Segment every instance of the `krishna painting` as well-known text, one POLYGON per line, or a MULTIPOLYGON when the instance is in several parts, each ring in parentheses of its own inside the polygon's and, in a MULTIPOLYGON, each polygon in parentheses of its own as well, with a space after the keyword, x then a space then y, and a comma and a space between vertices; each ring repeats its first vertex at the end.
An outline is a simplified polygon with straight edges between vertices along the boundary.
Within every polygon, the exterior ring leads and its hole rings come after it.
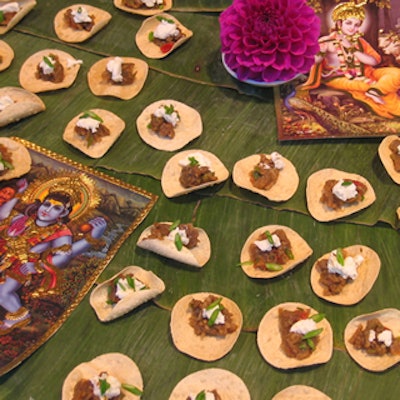
POLYGON ((311 2, 321 4, 317 11, 321 12, 321 35, 319 41, 320 50, 315 57, 315 62, 308 76, 302 76, 275 91, 278 119, 279 139, 285 140, 319 138, 384 136, 400 133, 400 57, 400 25, 396 21, 400 21, 400 4, 390 4, 389 0, 351 1, 334 2, 328 0, 321 2, 311 2))
POLYGON ((87 292, 125 239, 144 218, 156 200, 154 196, 137 188, 107 177, 78 165, 71 165, 35 146, 25 143, 30 150, 32 158, 32 169, 23 177, 0 184, 0 370, 5 373, 29 355, 57 330, 87 292))

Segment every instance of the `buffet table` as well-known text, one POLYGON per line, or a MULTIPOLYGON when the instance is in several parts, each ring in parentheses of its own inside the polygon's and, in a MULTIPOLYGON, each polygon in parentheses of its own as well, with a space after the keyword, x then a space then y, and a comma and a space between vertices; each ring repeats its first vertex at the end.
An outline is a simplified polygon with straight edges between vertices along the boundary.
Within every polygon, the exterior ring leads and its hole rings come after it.
MULTIPOLYGON (((139 367, 144 381, 143 399, 165 400, 180 379, 193 372, 210 367, 225 368, 240 376, 247 386, 254 400, 271 399, 275 393, 290 385, 301 384, 313 386, 334 399, 396 399, 400 390, 398 365, 382 373, 368 372, 355 363, 346 352, 343 340, 344 327, 355 316, 387 308, 399 308, 398 232, 396 210, 399 205, 400 189, 388 176, 379 159, 377 151, 381 138, 278 142, 273 89, 253 87, 237 82, 225 70, 221 62, 218 15, 230 2, 226 0, 175 0, 170 14, 195 33, 191 39, 164 59, 146 59, 135 45, 135 35, 145 18, 116 9, 110 0, 90 0, 85 2, 112 13, 112 21, 90 40, 79 44, 68 44, 58 40, 51 23, 58 10, 73 3, 65 0, 39 0, 37 5, 16 27, 1 38, 14 49, 15 58, 10 68, 0 74, 0 86, 19 86, 18 73, 27 56, 43 49, 60 49, 83 61, 76 82, 68 89, 39 94, 46 106, 46 111, 0 129, 0 135, 20 137, 75 161, 157 195, 158 200, 148 216, 125 242, 99 278, 100 283, 127 266, 137 265, 154 272, 164 281, 167 290, 157 299, 143 305, 121 318, 105 324, 98 320, 86 296, 62 326, 48 341, 17 367, 0 378, 0 399, 52 400, 60 398, 64 378, 76 365, 104 353, 119 352, 130 356, 139 367), (252 154, 277 151, 292 161, 300 175, 300 185, 294 197, 284 203, 276 203, 236 186, 230 178, 224 183, 205 190, 172 199, 165 197, 160 184, 162 169, 173 153, 154 149, 142 141, 136 130, 136 118, 147 105, 161 99, 173 99, 194 107, 202 116, 203 134, 184 148, 213 151, 231 172, 236 161, 252 154), (333 358, 326 364, 286 371, 274 368, 264 361, 257 348, 256 335, 258 325, 264 314, 273 306, 288 301, 302 302, 326 314, 334 333, 333 358), (232 351, 217 362, 204 362, 180 353, 172 343, 169 328, 171 308, 183 295, 202 291, 218 293, 234 300, 240 306, 244 319, 243 329, 232 351), (371 291, 361 302, 353 306, 338 306, 320 299, 313 292, 310 285, 310 269, 317 258, 336 247, 362 243, 379 253, 382 264, 380 274, 371 291), (323 168, 334 168, 364 175, 375 189, 377 200, 371 207, 341 220, 328 223, 317 222, 308 213, 305 197, 306 180, 310 174, 323 168), (313 249, 312 256, 292 271, 272 280, 249 279, 239 266, 241 249, 247 237, 257 228, 269 224, 286 225, 300 233, 313 249), (211 259, 201 270, 186 266, 136 247, 137 239, 144 228, 156 221, 178 220, 194 223, 208 232, 212 247, 211 259), (103 108, 112 111, 126 122, 125 132, 101 159, 89 158, 62 140, 64 128, 75 115, 87 108, 103 108), (142 92, 131 100, 94 96, 88 88, 87 71, 104 56, 118 56, 142 58, 149 64, 149 73, 142 92)), ((5 351, 7 345, 2 345, 0 351, 5 351)))

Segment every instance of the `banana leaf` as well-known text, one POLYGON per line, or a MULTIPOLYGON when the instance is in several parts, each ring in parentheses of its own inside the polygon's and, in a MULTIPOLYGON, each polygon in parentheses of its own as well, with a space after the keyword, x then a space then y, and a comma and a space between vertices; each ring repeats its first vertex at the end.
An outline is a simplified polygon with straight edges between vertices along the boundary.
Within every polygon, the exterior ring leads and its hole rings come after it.
POLYGON ((71 1, 39 0, 36 8, 2 39, 12 46, 16 55, 10 68, 0 74, 0 86, 19 85, 18 76, 21 65, 29 55, 45 48, 55 48, 66 51, 84 62, 72 88, 40 95, 47 108, 45 112, 0 129, 1 136, 18 136, 160 196, 158 201, 146 219, 128 239, 100 277, 101 283, 128 265, 138 265, 157 274, 166 283, 166 291, 154 301, 141 306, 124 317, 107 324, 99 322, 86 297, 52 338, 17 368, 0 378, 0 398, 46 400, 60 398, 63 381, 72 368, 103 353, 116 351, 127 354, 138 364, 144 379, 144 399, 165 400, 180 379, 197 370, 214 367, 226 368, 237 374, 246 382, 253 400, 270 399, 288 385, 303 384, 314 386, 334 399, 397 398, 400 388, 397 366, 379 374, 366 371, 351 360, 344 347, 343 332, 347 322, 355 316, 388 307, 400 307, 398 292, 400 277, 397 264, 399 240, 395 210, 399 205, 400 188, 388 177, 376 153, 381 139, 346 139, 280 143, 277 138, 273 90, 253 88, 237 82, 224 70, 220 56, 218 13, 231 3, 226 0, 175 0, 171 13, 194 32, 194 37, 163 60, 145 59, 135 44, 135 34, 144 18, 115 9, 111 0, 92 0, 85 2, 109 11, 113 17, 109 25, 88 41, 80 44, 65 44, 54 33, 52 21, 58 10, 69 5, 71 1), (275 203, 235 186, 231 179, 215 187, 175 199, 168 199, 162 193, 160 181, 163 166, 174 153, 155 150, 142 141, 136 131, 136 118, 146 106, 154 101, 169 98, 184 102, 200 112, 204 126, 203 134, 184 149, 206 149, 217 155, 231 171, 236 161, 253 153, 278 151, 293 162, 300 176, 300 185, 294 197, 285 203, 275 203), (275 369, 265 362, 257 349, 256 338, 258 323, 270 307, 285 301, 299 301, 325 313, 334 330, 334 355, 327 364, 289 371, 275 369), (172 342, 169 330, 170 311, 182 295, 198 291, 210 291, 220 293, 236 301, 245 317, 243 329, 232 351, 220 360, 208 363, 193 359, 177 351, 172 342), (316 259, 334 248, 360 243, 372 248, 381 256, 381 272, 370 293, 358 304, 348 307, 334 305, 315 297, 309 282, 310 270, 316 259), (319 169, 330 167, 361 174, 369 180, 377 193, 377 200, 371 207, 337 222, 319 223, 309 216, 305 199, 305 189, 308 176, 319 169), (253 230, 269 223, 286 225, 297 231, 313 249, 313 254, 291 272, 271 280, 249 279, 238 265, 242 245, 253 230), (144 228, 156 221, 179 219, 206 229, 212 244, 211 260, 201 269, 192 268, 136 247, 137 239, 144 228), (108 109, 125 120, 127 126, 123 134, 106 155, 98 160, 91 159, 62 141, 62 133, 67 123, 81 111, 95 107, 108 109), (88 88, 86 76, 91 65, 109 54, 142 58, 149 64, 150 72, 142 92, 129 101, 93 95, 88 88))

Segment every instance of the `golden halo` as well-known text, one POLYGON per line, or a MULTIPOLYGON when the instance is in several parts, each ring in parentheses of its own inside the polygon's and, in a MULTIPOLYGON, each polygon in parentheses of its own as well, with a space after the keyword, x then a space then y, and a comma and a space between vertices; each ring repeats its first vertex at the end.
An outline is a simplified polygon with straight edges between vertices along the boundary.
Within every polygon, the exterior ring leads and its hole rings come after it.
POLYGON ((43 201, 48 194, 56 192, 66 193, 71 198, 72 210, 69 215, 70 220, 75 219, 80 217, 91 209, 96 208, 100 202, 100 198, 94 180, 90 178, 84 173, 62 172, 55 176, 45 179, 37 179, 30 184, 23 196, 24 202, 32 203, 37 199, 43 201))

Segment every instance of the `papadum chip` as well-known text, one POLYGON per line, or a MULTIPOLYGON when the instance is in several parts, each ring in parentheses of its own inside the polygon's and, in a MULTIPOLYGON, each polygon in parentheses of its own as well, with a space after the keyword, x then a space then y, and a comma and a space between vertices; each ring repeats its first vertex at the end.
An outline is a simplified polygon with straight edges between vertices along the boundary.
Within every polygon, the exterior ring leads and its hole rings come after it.
POLYGON ((76 80, 82 60, 78 60, 66 52, 56 49, 45 49, 31 55, 23 64, 19 73, 19 82, 23 88, 34 93, 46 92, 70 87, 76 80), (46 76, 49 78, 42 79, 39 74, 39 70, 46 73, 42 76, 46 76), (51 76, 55 76, 54 82, 52 79, 51 76))
POLYGON ((135 362, 126 355, 119 353, 107 353, 96 357, 90 361, 79 364, 69 373, 64 381, 62 388, 62 400, 72 400, 75 388, 78 383, 83 380, 87 381, 93 379, 97 381, 101 373, 105 372, 110 377, 112 377, 119 381, 124 400, 135 400, 140 399, 140 394, 133 394, 143 392, 143 381, 141 373, 135 362))
POLYGON ((138 266, 130 266, 125 268, 106 281, 94 288, 90 295, 90 303, 100 321, 107 322, 118 318, 134 309, 144 303, 156 297, 165 290, 165 284, 157 275, 138 266), (110 300, 110 293, 113 289, 117 290, 120 286, 123 294, 122 298, 117 297, 117 302, 110 300), (113 288, 114 284, 119 286, 113 288))
POLYGON ((20 0, 16 2, 6 1, 2 1, 0 4, 0 9, 2 9, 4 14, 4 20, 0 27, 0 35, 7 33, 10 30, 16 25, 35 7, 37 3, 35 0, 20 0), (18 5, 17 7, 13 7, 9 8, 9 3, 17 3, 18 5))
POLYGON ((312 266, 310 279, 312 288, 315 294, 321 298, 332 303, 344 305, 352 305, 361 301, 369 292, 372 288, 379 274, 381 263, 380 259, 377 253, 369 247, 362 245, 353 245, 340 249, 336 249, 320 257, 312 266))
POLYGON ((353 360, 362 367, 367 370, 375 372, 379 372, 387 370, 400 362, 400 310, 393 308, 388 308, 366 314, 360 315, 352 319, 346 326, 344 333, 344 340, 347 351, 353 360), (370 322, 371 328, 367 336, 363 334, 368 340, 368 351, 361 346, 360 340, 356 340, 357 345, 351 343, 354 336, 358 330, 365 330, 370 322), (384 326, 379 328, 380 333, 377 333, 372 327, 377 325, 376 320, 384 326), (382 354, 372 354, 377 347, 382 354), (388 341, 391 336, 391 345, 387 347, 388 341), (392 333, 384 332, 382 329, 390 331, 392 333), (372 329, 375 333, 371 332, 372 329))
POLYGON ((222 400, 250 400, 251 398, 248 388, 241 378, 232 372, 225 369, 217 368, 209 368, 203 370, 197 371, 183 378, 174 388, 169 397, 169 400, 187 400, 191 395, 194 399, 200 393, 204 391, 210 392, 215 390, 222 400))
POLYGON ((381 161, 384 167, 391 178, 396 184, 400 184, 400 154, 399 150, 400 142, 400 137, 396 135, 391 135, 385 137, 380 144, 378 148, 378 153, 381 161), (394 161, 399 168, 396 169, 394 161))
POLYGON ((138 240, 137 245, 139 247, 185 264, 194 266, 199 268, 204 266, 210 258, 211 254, 211 244, 207 233, 202 229, 189 224, 183 224, 181 230, 178 225, 174 227, 175 224, 171 222, 159 222, 148 227, 142 232, 138 240), (197 237, 197 244, 193 246, 191 241, 189 247, 183 242, 187 239, 187 235, 182 229, 186 225, 188 230, 195 229, 197 237), (160 227, 169 234, 165 236, 156 235, 152 235, 152 231, 157 228, 157 232, 161 231, 156 227, 160 227))
POLYGON ((11 64, 13 60, 15 55, 13 50, 11 46, 7 43, 4 41, 0 40, 0 72, 6 70, 11 64))
POLYGON ((292 385, 282 390, 278 393, 274 395, 274 397, 270 400, 332 400, 327 395, 313 387, 305 385, 292 385))
POLYGON ((239 337, 243 322, 243 317, 240 309, 235 302, 228 298, 214 293, 200 292, 187 295, 178 300, 174 306, 171 313, 170 329, 173 342, 177 349, 181 352, 199 360, 208 361, 214 361, 223 357, 231 351, 239 337), (192 319, 192 305, 201 302, 208 302, 214 299, 217 305, 208 311, 209 317, 202 318, 203 314, 197 316, 201 319, 207 319, 208 321, 204 329, 219 329, 214 324, 219 322, 212 320, 217 316, 222 312, 230 314, 229 318, 225 319, 226 323, 220 326, 232 332, 224 335, 215 335, 206 334, 203 329, 201 334, 196 334, 191 322, 196 325, 196 321, 192 319), (218 313, 216 310, 217 306, 219 308, 218 313))
MULTIPOLYGON (((240 187, 256 193, 272 201, 281 202, 289 199, 296 193, 299 183, 299 177, 296 169, 292 162, 276 152, 269 154, 257 154, 249 156, 236 162, 233 168, 232 177, 235 184, 240 187), (269 170, 275 172, 271 175, 277 176, 276 181, 271 185, 259 184, 253 185, 252 180, 259 183, 261 178, 264 182, 263 172, 269 170), (261 156, 263 156, 270 161, 271 165, 259 161, 261 156), (277 157, 278 162, 274 162, 274 156, 277 157)), ((267 178, 266 182, 270 181, 267 178)))
POLYGON ((4 150, 6 154, 0 153, 1 158, 0 163, 1 168, 4 172, 0 174, 0 181, 8 180, 19 177, 27 173, 31 168, 31 157, 29 152, 25 146, 21 143, 11 138, 0 137, 0 145, 4 150), (8 162, 8 154, 12 158, 8 162))
POLYGON ((164 13, 162 14, 152 16, 144 20, 135 37, 136 44, 142 54, 148 58, 155 59, 160 59, 166 57, 177 48, 182 45, 193 36, 193 32, 181 24, 176 18, 169 14, 164 13))
MULTIPOLYGON (((311 348, 311 354, 303 360, 288 356, 283 349, 282 344, 282 337, 280 329, 280 310, 287 311, 305 311, 309 316, 320 315, 317 311, 305 304, 294 302, 288 302, 282 303, 270 309, 263 317, 259 325, 257 333, 257 344, 260 352, 266 362, 275 367, 281 369, 291 369, 326 363, 331 359, 333 351, 333 334, 332 329, 328 321, 324 318, 316 323, 316 332, 318 332, 318 342, 312 350, 311 348)), ((305 337, 304 342, 304 346, 309 346, 305 337)))
POLYGON ((73 4, 59 11, 56 15, 54 21, 54 30, 59 39, 65 42, 72 43, 78 43, 83 42, 93 36, 106 26, 110 21, 112 17, 110 13, 97 7, 86 4, 73 4), (71 18, 72 24, 68 22, 71 18))
POLYGON ((287 226, 277 225, 268 225, 256 229, 248 238, 244 244, 241 252, 240 259, 241 267, 245 274, 253 278, 269 279, 283 274, 291 270, 311 256, 313 251, 306 241, 295 231, 287 226), (287 243, 285 238, 279 245, 279 239, 275 239, 273 235, 277 234, 282 236, 282 231, 290 243, 290 247, 287 243), (251 254, 258 254, 256 263, 251 254), (268 263, 264 258, 269 260, 268 263))
POLYGON ((87 76, 89 88, 95 96, 107 96, 116 97, 124 100, 128 100, 133 98, 139 94, 143 87, 147 78, 149 68, 147 63, 141 59, 130 57, 106 57, 92 65, 87 76), (131 67, 131 71, 127 72, 126 75, 131 83, 124 83, 125 74, 123 71, 125 67, 128 71, 128 67, 131 67), (117 73, 118 65, 121 73, 117 73), (115 74, 114 80, 111 79, 113 74, 115 74))
POLYGON ((106 153, 119 137, 125 128, 125 122, 115 114, 107 110, 95 108, 79 114, 72 119, 67 125, 63 134, 63 138, 65 141, 89 156, 93 158, 100 158, 106 153), (94 122, 98 121, 99 125, 96 130, 92 132, 91 125, 81 131, 84 134, 79 134, 76 130, 77 123, 86 118, 90 118, 90 120, 94 122), (97 130, 99 132, 99 136, 97 139, 96 134, 97 130))
POLYGON ((124 11, 134 14, 145 16, 149 16, 161 13, 170 10, 172 7, 172 0, 162 0, 161 2, 157 0, 153 0, 154 7, 150 1, 143 0, 141 5, 138 8, 137 4, 139 3, 138 0, 114 0, 114 6, 124 11), (146 2, 152 5, 152 7, 146 6, 146 2))
POLYGON ((209 187, 227 180, 229 176, 229 172, 222 162, 215 155, 207 151, 194 149, 180 152, 171 157, 167 162, 162 172, 161 181, 161 186, 164 193, 168 198, 184 195, 194 191, 209 187), (190 168, 195 168, 197 171, 192 172, 190 168), (182 174, 186 170, 188 174, 182 174))
POLYGON ((157 101, 147 106, 138 117, 136 122, 138 134, 145 143, 159 150, 170 151, 179 150, 191 141, 200 136, 203 129, 202 119, 198 111, 176 100, 167 99, 157 101), (150 124, 152 120, 152 116, 158 116, 158 121, 168 125, 170 135, 163 135, 151 129, 150 124), (171 114, 177 117, 172 120, 171 114))
POLYGON ((9 86, 0 88, 0 128, 11 123, 16 122, 22 119, 36 114, 45 110, 46 107, 43 101, 35 94, 22 88, 9 86))
MULTIPOLYGON (((307 207, 312 217, 321 222, 326 222, 338 219, 350 215, 368 207, 377 199, 373 188, 366 178, 360 175, 331 168, 327 168, 316 172, 309 176, 307 181, 306 192, 307 207), (324 189, 325 185, 331 183, 336 183, 340 186, 344 196, 347 196, 346 191, 354 187, 357 189, 353 197, 355 201, 351 199, 337 208, 332 208, 320 200, 324 194, 324 189), (366 190, 361 195, 361 190, 366 190)), ((337 203, 340 199, 331 192, 333 191, 328 191, 327 194, 331 195, 337 203)))

